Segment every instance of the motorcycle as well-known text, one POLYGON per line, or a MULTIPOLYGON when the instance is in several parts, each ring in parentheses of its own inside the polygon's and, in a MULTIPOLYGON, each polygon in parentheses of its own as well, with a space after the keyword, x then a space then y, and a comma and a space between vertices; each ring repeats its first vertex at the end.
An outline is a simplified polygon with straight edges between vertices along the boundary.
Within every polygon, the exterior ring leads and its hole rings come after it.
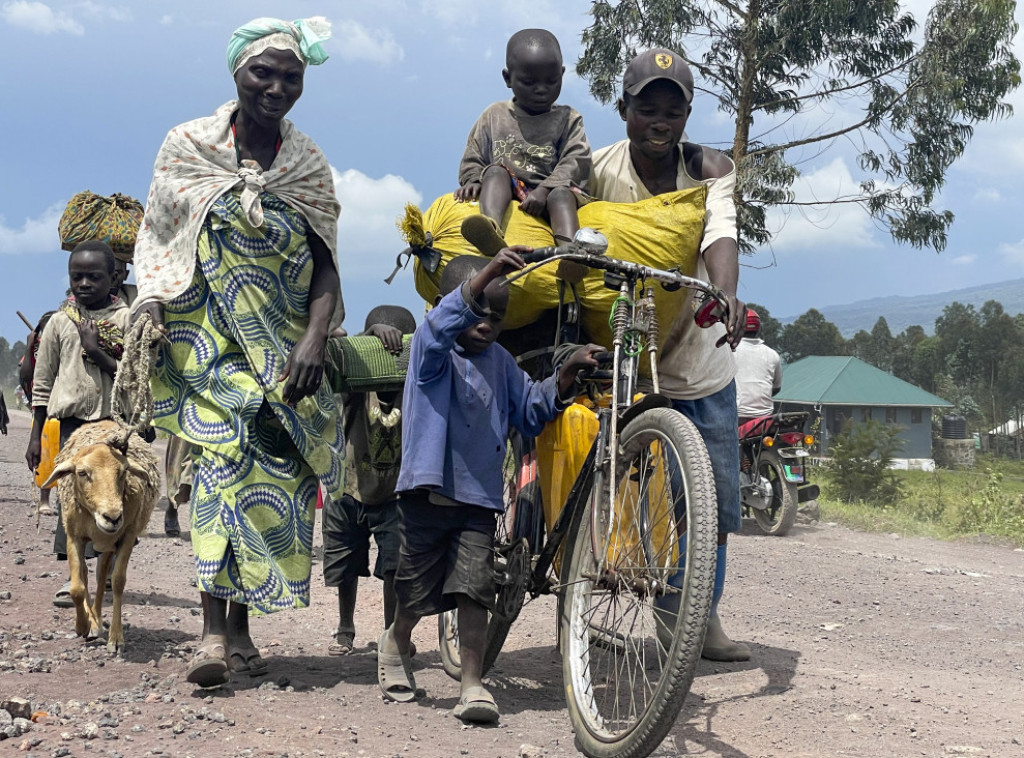
POLYGON ((805 464, 815 437, 802 431, 809 416, 808 412, 789 412, 756 418, 739 424, 740 471, 741 499, 744 515, 753 517, 761 530, 769 536, 785 536, 795 521, 799 504, 818 498, 819 487, 806 481, 805 464))

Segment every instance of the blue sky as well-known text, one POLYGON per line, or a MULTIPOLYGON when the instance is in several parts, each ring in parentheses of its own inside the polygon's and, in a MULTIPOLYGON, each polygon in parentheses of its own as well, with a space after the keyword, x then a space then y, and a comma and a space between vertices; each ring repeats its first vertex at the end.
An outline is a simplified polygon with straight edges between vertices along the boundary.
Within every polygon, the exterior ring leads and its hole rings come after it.
MULTIPOLYGON (((56 225, 66 200, 83 189, 146 198, 154 157, 166 132, 174 125, 209 113, 235 95, 223 54, 232 29, 255 16, 327 16, 335 25, 328 63, 307 71, 305 93, 289 117, 320 144, 334 167, 343 208, 339 233, 341 272, 350 330, 358 330, 368 309, 383 302, 397 302, 421 313, 410 270, 399 275, 390 288, 383 283, 403 245, 394 224, 407 200, 425 207, 437 196, 454 189, 458 164, 470 125, 487 104, 509 96, 501 77, 505 41, 512 32, 531 25, 549 28, 560 38, 568 69, 561 100, 582 112, 592 147, 602 147, 626 136, 614 109, 597 103, 572 71, 590 3, 581 0, 378 0, 372 3, 179 0, 175 3, 0 0, 0 86, 5 126, 0 144, 0 272, 0 335, 13 342, 26 336, 15 310, 34 318, 58 303, 66 286, 66 253, 60 251, 56 225)), ((928 293, 1024 276, 1023 141, 1016 119, 979 127, 967 155, 950 173, 940 204, 957 214, 947 250, 941 254, 898 246, 857 207, 771 217, 778 234, 772 247, 742 261, 740 298, 766 304, 777 317, 883 295, 928 293)), ((836 196, 859 183, 851 151, 841 144, 828 152, 801 155, 798 200, 836 196)), ((691 140, 714 145, 731 139, 732 127, 699 92, 688 130, 691 140)), ((821 124, 836 123, 843 113, 822 111, 821 124)), ((915 1, 909 6, 921 19, 927 4, 915 1)), ((1024 105, 1020 90, 1010 98, 1019 111, 1024 105)))

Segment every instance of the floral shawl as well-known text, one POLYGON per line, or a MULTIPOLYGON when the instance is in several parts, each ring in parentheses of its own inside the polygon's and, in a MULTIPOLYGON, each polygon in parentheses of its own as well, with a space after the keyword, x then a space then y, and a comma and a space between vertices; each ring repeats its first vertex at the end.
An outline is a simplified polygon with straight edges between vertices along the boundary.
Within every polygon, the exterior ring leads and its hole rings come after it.
MULTIPOLYGON (((158 154, 144 218, 135 249, 135 269, 139 292, 132 311, 149 301, 169 302, 188 288, 195 269, 197 238, 214 200, 237 187, 242 187, 241 200, 249 221, 256 228, 263 226, 263 212, 259 195, 269 191, 305 216, 311 227, 332 252, 337 269, 337 221, 341 207, 336 198, 330 166, 318 146, 287 119, 281 120, 281 147, 270 170, 264 171, 256 162, 247 159, 238 164, 230 117, 238 108, 237 101, 229 101, 210 116, 179 125, 169 132, 158 154)), ((340 296, 330 327, 340 325, 344 310, 340 296)))

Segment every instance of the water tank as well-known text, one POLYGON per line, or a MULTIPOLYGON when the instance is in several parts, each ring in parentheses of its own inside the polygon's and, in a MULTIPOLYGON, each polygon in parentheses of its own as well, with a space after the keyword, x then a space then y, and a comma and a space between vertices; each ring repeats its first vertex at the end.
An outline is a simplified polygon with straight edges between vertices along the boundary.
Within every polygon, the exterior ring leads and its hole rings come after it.
POLYGON ((945 439, 968 439, 966 424, 966 420, 963 416, 952 414, 943 417, 942 424, 941 437, 945 439))

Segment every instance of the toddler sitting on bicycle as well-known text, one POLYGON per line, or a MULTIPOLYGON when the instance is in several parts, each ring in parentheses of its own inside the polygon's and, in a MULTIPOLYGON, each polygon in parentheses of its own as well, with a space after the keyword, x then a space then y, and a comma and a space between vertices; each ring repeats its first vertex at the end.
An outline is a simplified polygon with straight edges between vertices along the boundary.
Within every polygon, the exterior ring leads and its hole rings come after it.
POLYGON ((384 696, 399 703, 413 700, 416 692, 409 651, 411 632, 421 618, 457 608, 462 672, 460 698, 453 715, 468 722, 495 722, 500 714, 494 699, 481 682, 488 611, 494 608, 493 545, 497 513, 503 512, 503 474, 507 431, 511 425, 527 436, 534 436, 574 399, 572 390, 578 371, 598 365, 594 354, 604 349, 592 344, 577 349, 552 377, 534 383, 507 350, 494 342, 501 331, 509 297, 501 278, 508 272, 523 268, 522 247, 503 248, 491 259, 463 255, 449 262, 442 274, 439 299, 413 336, 403 404, 402 463, 398 481, 400 540, 395 588, 398 604, 393 625, 381 635, 378 650, 378 679, 384 696))
POLYGON ((483 112, 471 130, 459 170, 459 187, 454 197, 461 202, 479 199, 481 213, 499 225, 513 197, 523 212, 548 219, 558 242, 569 242, 579 227, 577 207, 587 201, 586 190, 591 167, 591 153, 580 114, 569 106, 554 104, 561 91, 564 68, 559 43, 551 32, 540 29, 526 29, 515 33, 507 42, 506 65, 502 72, 506 86, 512 90, 513 100, 493 103, 483 112))

